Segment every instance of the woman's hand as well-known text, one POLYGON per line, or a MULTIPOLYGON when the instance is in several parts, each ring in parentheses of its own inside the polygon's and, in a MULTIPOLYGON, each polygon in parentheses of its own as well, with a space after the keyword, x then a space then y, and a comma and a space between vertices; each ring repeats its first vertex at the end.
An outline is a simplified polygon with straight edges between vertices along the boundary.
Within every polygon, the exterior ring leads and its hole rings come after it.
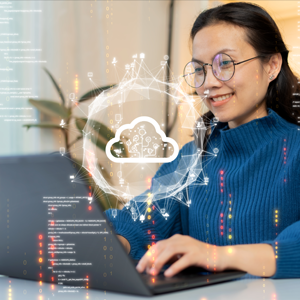
POLYGON ((177 234, 168 239, 157 242, 154 246, 152 246, 142 258, 136 267, 139 272, 145 271, 152 275, 157 275, 165 264, 172 262, 174 263, 164 272, 164 276, 170 277, 190 266, 198 266, 211 271, 221 271, 225 269, 223 250, 223 247, 219 247, 204 243, 189 236, 186 236, 177 234))
POLYGON ((189 236, 185 236, 177 234, 168 239, 160 241, 150 248, 142 258, 137 266, 137 270, 141 272, 145 271, 152 275, 157 275, 165 264, 173 263, 164 273, 165 277, 170 277, 190 266, 196 266, 201 267, 210 271, 222 271, 226 269, 235 269, 243 271, 256 276, 266 277, 270 277, 274 275, 276 271, 276 262, 273 247, 268 244, 249 244, 241 245, 219 246, 204 243, 189 236))

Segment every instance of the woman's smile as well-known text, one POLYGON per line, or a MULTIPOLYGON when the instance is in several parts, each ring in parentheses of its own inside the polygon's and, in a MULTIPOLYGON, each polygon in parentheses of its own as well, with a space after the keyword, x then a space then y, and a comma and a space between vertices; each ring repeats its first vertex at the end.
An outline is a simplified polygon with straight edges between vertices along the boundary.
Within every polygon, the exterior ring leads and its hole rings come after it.
POLYGON ((227 103, 233 98, 234 94, 235 93, 230 93, 228 94, 222 95, 218 95, 208 98, 212 106, 217 107, 221 106, 227 103))

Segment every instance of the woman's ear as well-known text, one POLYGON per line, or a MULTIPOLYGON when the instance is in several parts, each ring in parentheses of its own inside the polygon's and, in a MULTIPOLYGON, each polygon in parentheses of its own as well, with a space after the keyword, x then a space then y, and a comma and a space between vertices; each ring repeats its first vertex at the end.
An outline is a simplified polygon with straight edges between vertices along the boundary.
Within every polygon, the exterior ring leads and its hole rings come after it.
POLYGON ((268 74, 270 82, 271 81, 275 79, 278 75, 281 69, 282 63, 282 58, 281 53, 277 53, 273 55, 272 55, 269 60, 268 65, 268 70, 269 68, 268 74))

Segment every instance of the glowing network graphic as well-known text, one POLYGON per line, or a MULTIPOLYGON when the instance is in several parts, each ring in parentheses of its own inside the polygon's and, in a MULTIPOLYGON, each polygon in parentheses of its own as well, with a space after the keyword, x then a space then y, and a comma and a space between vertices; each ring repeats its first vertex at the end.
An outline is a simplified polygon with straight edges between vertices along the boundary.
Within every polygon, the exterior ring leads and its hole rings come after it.
MULTIPOLYGON (((212 130, 219 120, 214 118, 210 129, 206 127, 203 119, 200 115, 197 106, 204 101, 199 97, 193 97, 183 89, 182 84, 184 80, 180 77, 176 79, 166 80, 167 57, 160 63, 160 67, 154 75, 144 62, 145 54, 141 53, 139 62, 135 54, 132 63, 125 65, 125 74, 116 87, 105 91, 95 98, 89 107, 88 120, 83 132, 84 136, 83 147, 83 167, 90 173, 100 190, 107 194, 111 194, 117 197, 118 201, 122 203, 134 221, 145 221, 148 209, 154 205, 164 218, 168 220, 170 208, 175 201, 191 207, 193 199, 190 198, 187 187, 194 185, 207 185, 210 181, 203 170, 204 162, 201 160, 205 153, 205 166, 217 155, 219 150, 216 145, 212 153, 203 150, 203 141, 207 129, 212 130), (192 153, 187 155, 180 153, 178 143, 173 139, 165 135, 163 125, 152 117, 144 114, 137 117, 125 115, 124 107, 134 101, 151 101, 152 107, 156 100, 163 101, 166 94, 175 105, 187 107, 187 112, 184 116, 180 128, 187 128, 192 130, 195 137, 192 153), (117 174, 119 185, 110 185, 105 178, 103 168, 99 168, 95 142, 94 130, 101 130, 98 123, 94 121, 97 117, 102 120, 113 106, 119 110, 114 114, 112 129, 116 134, 105 146, 106 162, 113 162, 119 165, 119 170, 117 174), (146 165, 154 163, 171 163, 177 158, 176 168, 169 173, 156 174, 152 179, 151 187, 143 193, 137 195, 139 183, 132 184, 127 181, 127 174, 123 170, 127 162, 131 165, 137 164, 146 165), (167 157, 162 156, 165 148, 167 148, 167 157), (137 98, 133 95, 138 95, 143 99, 137 98), (116 143, 121 146, 113 148, 116 143)), ((117 60, 115 57, 112 62, 118 77, 117 60)), ((112 215, 116 218, 118 210, 113 208, 112 215)), ((73 178, 74 183, 77 178, 73 178)))

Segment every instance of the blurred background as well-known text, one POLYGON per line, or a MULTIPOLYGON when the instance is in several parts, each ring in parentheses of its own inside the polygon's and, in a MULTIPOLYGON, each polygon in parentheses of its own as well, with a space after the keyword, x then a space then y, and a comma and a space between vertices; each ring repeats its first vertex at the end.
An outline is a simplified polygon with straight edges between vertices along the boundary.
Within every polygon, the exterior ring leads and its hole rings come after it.
MULTIPOLYGON (((118 83, 125 72, 125 65, 131 63, 133 54, 145 53, 145 62, 150 70, 156 70, 167 55, 170 68, 170 77, 178 78, 187 62, 191 59, 189 33, 195 19, 202 10, 235 1, 217 1, 203 0, 199 1, 173 0, 156 1, 150 0, 135 1, 98 0, 94 1, 1 1, 0 16, 1 31, 0 36, 1 47, 0 56, 0 129, 1 137, 0 155, 8 155, 38 153, 49 153, 65 148, 66 152, 72 152, 74 159, 80 161, 82 150, 81 131, 85 124, 88 106, 101 91, 118 83), (62 128, 62 121, 68 124, 62 128), (112 65, 113 59, 118 62, 112 65)), ((300 38, 300 1, 244 1, 255 3, 266 9, 275 20, 290 51, 289 62, 293 70, 299 74, 300 38)), ((178 110, 173 103, 169 105, 151 109, 166 121, 168 136, 174 137, 181 146, 192 139, 190 131, 182 132, 181 125, 182 117, 186 112, 178 110)), ((108 126, 108 116, 99 121, 108 126)), ((138 111, 140 106, 136 105, 132 109, 138 111)))
MULTIPOLYGON (((64 138, 61 130, 33 128, 28 130, 22 125, 45 122, 60 123, 62 118, 42 113, 29 103, 27 99, 47 99, 61 103, 59 96, 43 67, 48 69, 61 88, 68 102, 70 93, 75 93, 78 98, 95 87, 90 83, 87 73, 93 72, 93 80, 97 87, 115 84, 118 80, 111 63, 114 57, 117 59, 117 66, 121 75, 126 64, 132 62, 132 56, 137 53, 146 53, 145 61, 150 69, 155 69, 168 53, 170 16, 173 10, 170 67, 175 77, 180 75, 186 62, 191 58, 189 43, 189 32, 194 20, 202 10, 232 1, 148 1, 114 1, 6 1, 0 12, 1 33, 0 78, 1 95, 0 106, 0 124, 1 140, 0 155, 20 154, 58 151, 60 147, 64 147, 64 138)), ((290 50, 289 62, 295 71, 299 71, 300 41, 299 37, 300 19, 300 1, 248 1, 261 5, 270 13, 277 23, 290 50)), ((81 117, 82 111, 86 112, 91 99, 81 104, 76 113, 81 117)), ((170 107, 170 112, 175 113, 174 107, 170 107)), ((188 134, 186 140, 180 141, 184 143, 189 140, 188 134)), ((74 139, 78 135, 74 129, 74 139)), ((173 129, 172 134, 176 135, 177 131, 173 129)))

